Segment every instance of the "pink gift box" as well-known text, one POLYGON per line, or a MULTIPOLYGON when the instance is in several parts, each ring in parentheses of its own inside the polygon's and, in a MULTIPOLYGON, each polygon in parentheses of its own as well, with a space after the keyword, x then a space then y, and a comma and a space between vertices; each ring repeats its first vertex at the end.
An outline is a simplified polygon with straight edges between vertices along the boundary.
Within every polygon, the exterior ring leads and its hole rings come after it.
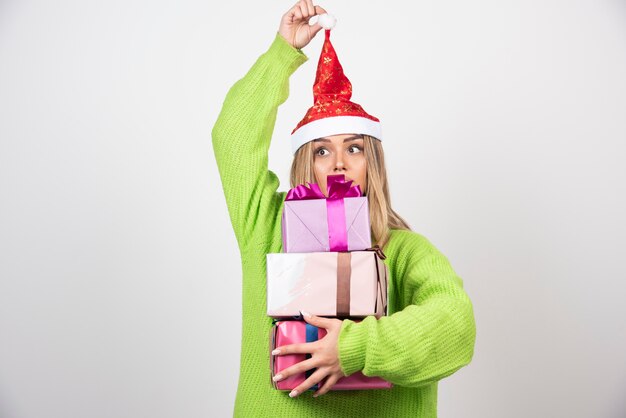
MULTIPOLYGON (((274 348, 289 344, 311 342, 323 338, 326 334, 326 330, 322 328, 318 328, 306 323, 305 321, 277 321, 272 328, 270 336, 270 353, 274 348)), ((348 376, 344 377, 338 380, 331 390, 352 390, 375 389, 388 389, 392 387, 391 383, 386 381, 379 377, 370 377, 363 375, 360 371, 348 376)), ((306 359, 306 354, 270 355, 271 378, 272 378, 281 371, 293 365, 306 359)), ((289 377, 281 381, 277 382, 272 381, 273 386, 279 390, 292 390, 305 381, 306 377, 305 373, 301 373, 289 377)), ((320 388, 324 381, 319 383, 320 388)), ((317 385, 312 388, 317 390, 317 385)))
POLYGON ((328 176, 329 186, 329 197, 326 199, 316 184, 311 184, 307 187, 302 185, 290 190, 285 201, 282 216, 282 230, 283 252, 295 252, 299 253, 314 252, 343 251, 358 251, 371 247, 371 235, 368 204, 367 197, 360 197, 360 189, 356 186, 350 186, 351 181, 345 181, 343 175, 328 176))
POLYGON ((388 268, 383 262, 384 255, 378 247, 367 251, 298 253, 267 253, 267 315, 276 318, 287 318, 300 315, 301 310, 315 315, 337 317, 363 317, 371 315, 378 317, 386 315, 387 305, 388 268))

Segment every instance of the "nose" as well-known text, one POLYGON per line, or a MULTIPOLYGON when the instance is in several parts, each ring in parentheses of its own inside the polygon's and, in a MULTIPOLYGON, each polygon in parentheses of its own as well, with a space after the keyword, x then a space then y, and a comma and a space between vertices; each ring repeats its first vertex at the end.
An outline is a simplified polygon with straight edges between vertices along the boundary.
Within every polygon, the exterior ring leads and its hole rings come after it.
POLYGON ((341 171, 345 170, 345 167, 343 157, 341 153, 337 153, 337 155, 335 161, 335 166, 334 171, 341 171))

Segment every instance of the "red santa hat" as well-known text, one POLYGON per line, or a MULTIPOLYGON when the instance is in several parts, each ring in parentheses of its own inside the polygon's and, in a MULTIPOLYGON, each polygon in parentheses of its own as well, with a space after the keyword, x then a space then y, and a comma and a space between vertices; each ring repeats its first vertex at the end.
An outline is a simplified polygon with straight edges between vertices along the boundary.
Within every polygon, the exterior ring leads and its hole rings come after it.
POLYGON ((315 82, 313 87, 314 103, 293 131, 291 135, 293 154, 306 143, 319 138, 340 134, 362 134, 374 137, 378 140, 382 139, 381 125, 379 119, 365 112, 361 106, 351 101, 352 85, 344 73, 335 51, 330 41, 330 30, 334 25, 334 17, 327 15, 321 15, 318 22, 325 28, 325 39, 319 60, 315 82))

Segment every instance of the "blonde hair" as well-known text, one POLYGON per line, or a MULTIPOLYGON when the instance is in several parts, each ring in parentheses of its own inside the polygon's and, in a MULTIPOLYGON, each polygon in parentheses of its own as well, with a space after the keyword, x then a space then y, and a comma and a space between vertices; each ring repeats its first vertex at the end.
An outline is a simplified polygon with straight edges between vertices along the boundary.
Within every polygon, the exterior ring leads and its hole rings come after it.
MULTIPOLYGON (((363 135, 364 151, 367 164, 366 180, 367 184, 364 194, 368 199, 369 211, 373 244, 377 244, 383 248, 388 241, 390 229, 399 229, 410 230, 409 226, 405 220, 392 209, 387 178, 383 149, 380 141, 371 136, 363 135)), ((292 188, 300 184, 313 183, 317 182, 314 171, 314 143, 310 141, 299 148, 294 157, 291 169, 290 182, 292 188)))

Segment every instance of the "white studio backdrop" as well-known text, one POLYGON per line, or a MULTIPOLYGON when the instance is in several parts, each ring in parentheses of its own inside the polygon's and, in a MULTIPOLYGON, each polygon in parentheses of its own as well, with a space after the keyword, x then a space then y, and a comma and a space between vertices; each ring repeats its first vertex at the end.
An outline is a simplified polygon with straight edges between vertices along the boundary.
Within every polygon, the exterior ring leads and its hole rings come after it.
MULTIPOLYGON (((0 418, 191 418, 231 416, 238 376, 241 321, 241 269, 211 146, 210 132, 228 89, 272 43, 280 18, 293 2, 125 1, 0 1, 0 418)), ((450 258, 474 304, 478 334, 473 363, 439 383, 439 415, 445 418, 626 417, 625 273, 626 197, 626 3, 617 0, 521 1, 374 2, 331 0, 320 4, 339 19, 332 40, 354 89, 354 100, 382 120, 394 208, 450 258)), ((319 35, 305 50, 310 59, 291 78, 291 96, 279 111, 269 163, 287 189, 290 158, 289 134, 312 102, 311 89, 322 40, 319 35)))

